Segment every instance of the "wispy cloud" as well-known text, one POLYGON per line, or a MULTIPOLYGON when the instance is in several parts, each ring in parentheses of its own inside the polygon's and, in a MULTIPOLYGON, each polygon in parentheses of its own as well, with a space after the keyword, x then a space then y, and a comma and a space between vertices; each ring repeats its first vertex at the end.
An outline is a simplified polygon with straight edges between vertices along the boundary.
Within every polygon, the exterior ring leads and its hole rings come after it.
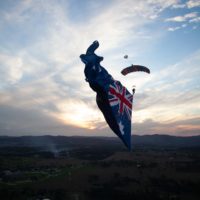
POLYGON ((172 32, 180 29, 182 27, 176 26, 178 27, 170 27, 169 26, 168 31, 172 31, 172 32))
POLYGON ((172 5, 173 10, 174 9, 187 8, 191 9, 197 7, 199 7, 200 5, 200 1, 198 0, 191 0, 187 1, 184 3, 177 2, 179 3, 177 4, 172 5))
POLYGON ((192 119, 199 118, 199 114, 200 108, 198 103, 200 100, 200 94, 199 90, 200 86, 198 82, 196 82, 198 75, 199 77, 200 71, 198 66, 199 64, 200 52, 198 51, 192 55, 181 62, 155 73, 151 80, 147 84, 149 89, 139 95, 138 93, 135 100, 135 111, 133 117, 135 123, 145 127, 145 126, 150 118, 152 123, 153 121, 154 128, 151 133, 157 129, 168 134, 172 134, 181 132, 185 132, 182 130, 187 127, 187 134, 192 133, 192 129, 196 135, 200 127, 192 124, 192 119), (187 124, 185 123, 187 120, 187 124))
POLYGON ((182 16, 177 16, 170 18, 169 18, 164 21, 178 22, 184 22, 190 19, 194 19, 198 16, 197 13, 198 12, 191 12, 193 13, 188 13, 182 16))
POLYGON ((174 4, 172 7, 172 9, 176 9, 185 8, 187 6, 184 4, 174 4))
POLYGON ((178 120, 174 122, 165 122, 165 123, 154 121, 150 119, 148 119, 141 123, 138 123, 136 122, 133 127, 133 132, 136 134, 142 135, 147 134, 156 134, 154 133, 161 134, 166 134, 180 136, 184 136, 199 135, 200 127, 200 119, 198 116, 197 118, 193 118, 185 120, 178 120))
POLYGON ((1 65, 0 72, 0 78, 2 82, 2 83, 7 82, 13 84, 19 81, 21 78, 23 74, 23 63, 21 58, 19 57, 11 56, 3 54, 0 54, 0 61, 1 65))
POLYGON ((188 0, 190 1, 186 2, 187 7, 190 8, 199 7, 200 5, 200 1, 198 0, 188 0))
POLYGON ((186 28, 186 27, 190 28, 191 27, 191 30, 196 30, 197 28, 196 24, 195 26, 190 26, 190 24, 197 23, 199 23, 200 21, 199 13, 194 9, 197 9, 200 5, 200 1, 198 0, 188 0, 190 1, 182 2, 180 1, 176 3, 178 4, 174 4, 170 7, 173 9, 183 9, 185 13, 185 10, 190 11, 189 13, 184 14, 182 15, 178 15, 174 17, 167 18, 166 17, 165 22, 172 23, 180 23, 178 24, 185 23, 181 25, 176 26, 178 25, 173 26, 175 25, 174 24, 170 24, 170 27, 166 30, 173 32, 177 30, 186 28), (194 12, 191 12, 192 10, 194 10, 194 12))

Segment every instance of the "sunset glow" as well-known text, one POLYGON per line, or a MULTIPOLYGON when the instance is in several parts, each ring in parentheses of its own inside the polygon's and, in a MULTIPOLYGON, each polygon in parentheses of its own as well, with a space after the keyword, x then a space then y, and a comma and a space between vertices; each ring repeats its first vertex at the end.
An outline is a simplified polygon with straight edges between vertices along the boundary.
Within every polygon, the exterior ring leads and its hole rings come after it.
POLYGON ((66 124, 69 124, 84 128, 90 129, 94 129, 96 128, 96 124, 103 121, 103 119, 100 112, 96 109, 92 109, 90 105, 85 104, 82 102, 73 102, 69 103, 69 102, 65 104, 64 104, 61 106, 63 111, 60 112, 57 117, 66 124))

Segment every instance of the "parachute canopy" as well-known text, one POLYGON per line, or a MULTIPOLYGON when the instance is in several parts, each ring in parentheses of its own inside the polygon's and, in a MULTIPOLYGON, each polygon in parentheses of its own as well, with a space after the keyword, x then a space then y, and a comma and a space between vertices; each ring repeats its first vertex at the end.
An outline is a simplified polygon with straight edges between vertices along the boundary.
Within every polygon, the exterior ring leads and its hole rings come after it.
POLYGON ((132 65, 130 66, 125 68, 120 72, 124 75, 126 75, 132 72, 142 71, 150 74, 150 71, 147 67, 139 65, 132 65))

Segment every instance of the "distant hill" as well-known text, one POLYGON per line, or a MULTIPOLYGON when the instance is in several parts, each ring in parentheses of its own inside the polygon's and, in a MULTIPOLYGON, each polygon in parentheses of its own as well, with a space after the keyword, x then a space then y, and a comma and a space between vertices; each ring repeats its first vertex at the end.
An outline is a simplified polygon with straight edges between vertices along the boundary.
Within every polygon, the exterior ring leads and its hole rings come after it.
POLYGON ((181 137, 166 135, 149 135, 139 136, 136 135, 132 136, 132 142, 133 146, 136 145, 150 145, 155 146, 172 147, 200 147, 200 136, 181 137))
MULTIPOLYGON (((19 146, 43 147, 52 148, 57 147, 62 148, 74 148, 98 146, 106 147, 107 146, 123 146, 122 142, 116 137, 93 137, 71 136, 51 136, 45 135, 47 136, 26 136, 16 137, 0 136, 0 147, 19 146)), ((143 148, 148 147, 172 147, 177 148, 200 147, 200 136, 182 137, 173 136, 165 135, 146 135, 142 136, 132 135, 132 146, 143 147, 143 148)))

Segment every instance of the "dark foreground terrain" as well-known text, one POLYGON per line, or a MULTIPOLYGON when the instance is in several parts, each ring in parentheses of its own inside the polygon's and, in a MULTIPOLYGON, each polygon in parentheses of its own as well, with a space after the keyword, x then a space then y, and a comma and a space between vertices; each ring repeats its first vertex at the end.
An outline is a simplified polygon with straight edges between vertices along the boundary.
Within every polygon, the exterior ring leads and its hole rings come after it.
POLYGON ((0 137, 0 200, 40 200, 44 199, 59 200, 96 200, 126 200, 130 199, 137 200, 200 200, 200 148, 199 137, 185 139, 166 136, 152 136, 136 138, 139 142, 134 144, 133 152, 128 152, 116 138, 101 138, 61 137, 44 136, 42 137, 22 137, 18 138, 0 137))

